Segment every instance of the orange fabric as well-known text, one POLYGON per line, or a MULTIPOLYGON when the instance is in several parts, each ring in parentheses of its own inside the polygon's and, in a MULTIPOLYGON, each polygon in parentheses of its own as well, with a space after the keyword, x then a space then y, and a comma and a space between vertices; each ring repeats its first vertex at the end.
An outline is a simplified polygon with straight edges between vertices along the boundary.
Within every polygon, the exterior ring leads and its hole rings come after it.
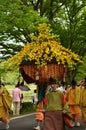
POLYGON ((2 121, 2 122, 7 124, 8 123, 10 122, 10 119, 8 111, 5 116, 1 118, 0 117, 0 121, 2 121))
POLYGON ((75 105, 74 99, 75 101, 74 92, 75 90, 71 88, 70 88, 67 93, 67 100, 69 105, 75 105))
POLYGON ((83 85, 81 88, 82 92, 81 90, 81 99, 80 104, 81 102, 82 115, 82 120, 85 125, 86 125, 86 89, 83 85))
POLYGON ((43 100, 39 101, 39 103, 37 104, 36 115, 36 120, 42 121, 44 119, 44 115, 42 111, 43 109, 43 100))
POLYGON ((43 108, 43 101, 39 101, 38 105, 37 103, 37 107, 36 111, 41 111, 43 108))
POLYGON ((72 114, 77 114, 81 112, 80 106, 74 105, 70 105, 69 107, 72 114))
POLYGON ((80 114, 72 115, 74 121, 76 122, 80 121, 81 118, 81 114, 79 113, 80 114))
POLYGON ((82 107, 82 120, 85 125, 86 123, 86 107, 82 107))
POLYGON ((81 118, 81 114, 79 112, 78 114, 76 114, 75 119, 76 123, 78 120, 79 122, 81 118))
POLYGON ((77 87, 73 88, 72 87, 67 90, 67 100, 69 105, 80 105, 81 93, 81 88, 76 86, 77 87))
POLYGON ((73 105, 69 106, 70 108, 70 110, 72 114, 73 118, 75 121, 79 121, 81 117, 81 111, 80 106, 75 106, 77 105, 74 106, 73 105))
POLYGON ((42 121, 44 118, 44 116, 42 112, 36 112, 36 120, 38 120, 42 121))

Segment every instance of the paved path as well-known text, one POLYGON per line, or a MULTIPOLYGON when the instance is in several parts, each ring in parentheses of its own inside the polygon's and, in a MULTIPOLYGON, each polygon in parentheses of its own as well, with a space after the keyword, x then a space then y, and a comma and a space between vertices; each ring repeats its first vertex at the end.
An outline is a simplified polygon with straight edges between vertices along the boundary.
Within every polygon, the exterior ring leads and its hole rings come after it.
MULTIPOLYGON (((11 119, 10 125, 10 129, 8 130, 33 130, 33 127, 36 126, 35 115, 36 114, 28 114, 30 115, 22 116, 11 119)), ((66 128, 66 130, 86 130, 86 126, 82 126, 78 127, 76 127, 69 129, 71 128, 66 128)), ((1 121, 0 124, 0 130, 5 130, 5 126, 1 121)), ((43 130, 43 122, 41 126, 42 128, 42 130, 43 130)))

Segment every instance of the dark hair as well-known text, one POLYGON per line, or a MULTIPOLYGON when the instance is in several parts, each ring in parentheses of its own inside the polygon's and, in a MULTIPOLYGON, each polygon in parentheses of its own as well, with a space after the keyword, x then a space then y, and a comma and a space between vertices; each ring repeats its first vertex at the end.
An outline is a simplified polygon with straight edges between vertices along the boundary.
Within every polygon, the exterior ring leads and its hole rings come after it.
POLYGON ((34 92, 35 93, 38 91, 35 89, 34 92))
POLYGON ((86 84, 86 78, 85 76, 84 81, 86 84))
POLYGON ((58 80, 52 77, 50 77, 49 80, 49 84, 57 84, 58 82, 56 81, 58 80))
POLYGON ((76 84, 77 84, 75 80, 72 80, 71 83, 72 86, 76 86, 76 84))
POLYGON ((2 83, 1 82, 0 87, 4 87, 5 85, 6 84, 2 83))
POLYGON ((66 84, 62 79, 61 84, 62 85, 64 86, 66 84))

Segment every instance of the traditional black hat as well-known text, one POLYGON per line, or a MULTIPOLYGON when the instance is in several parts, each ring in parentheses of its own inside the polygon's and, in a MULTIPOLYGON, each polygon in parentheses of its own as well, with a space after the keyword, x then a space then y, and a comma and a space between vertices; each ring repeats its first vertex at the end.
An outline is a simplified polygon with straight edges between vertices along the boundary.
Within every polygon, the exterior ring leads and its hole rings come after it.
POLYGON ((76 84, 77 84, 75 80, 72 80, 71 84, 72 86, 76 86, 76 84))
POLYGON ((56 78, 52 77, 50 77, 49 80, 49 84, 57 84, 58 83, 56 78))

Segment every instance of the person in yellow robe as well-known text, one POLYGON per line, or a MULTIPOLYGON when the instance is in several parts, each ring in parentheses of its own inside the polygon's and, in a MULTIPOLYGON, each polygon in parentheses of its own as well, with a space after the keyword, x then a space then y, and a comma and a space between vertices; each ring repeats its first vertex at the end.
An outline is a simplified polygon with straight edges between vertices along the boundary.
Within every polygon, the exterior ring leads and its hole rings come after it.
POLYGON ((7 94, 8 92, 4 85, 5 84, 0 84, 0 121, 6 124, 6 129, 9 129, 9 125, 10 119, 9 114, 7 108, 5 108, 3 101, 3 94, 7 94))
POLYGON ((80 90, 81 90, 80 87, 77 87, 76 82, 75 80, 72 80, 71 85, 71 87, 67 89, 67 99, 69 107, 73 117, 73 122, 74 120, 73 125, 76 126, 80 126, 81 113, 80 102, 81 93, 80 90))
POLYGON ((81 94, 81 103, 80 101, 81 105, 82 115, 82 120, 85 125, 86 125, 86 81, 85 79, 83 86, 83 88, 81 94))

